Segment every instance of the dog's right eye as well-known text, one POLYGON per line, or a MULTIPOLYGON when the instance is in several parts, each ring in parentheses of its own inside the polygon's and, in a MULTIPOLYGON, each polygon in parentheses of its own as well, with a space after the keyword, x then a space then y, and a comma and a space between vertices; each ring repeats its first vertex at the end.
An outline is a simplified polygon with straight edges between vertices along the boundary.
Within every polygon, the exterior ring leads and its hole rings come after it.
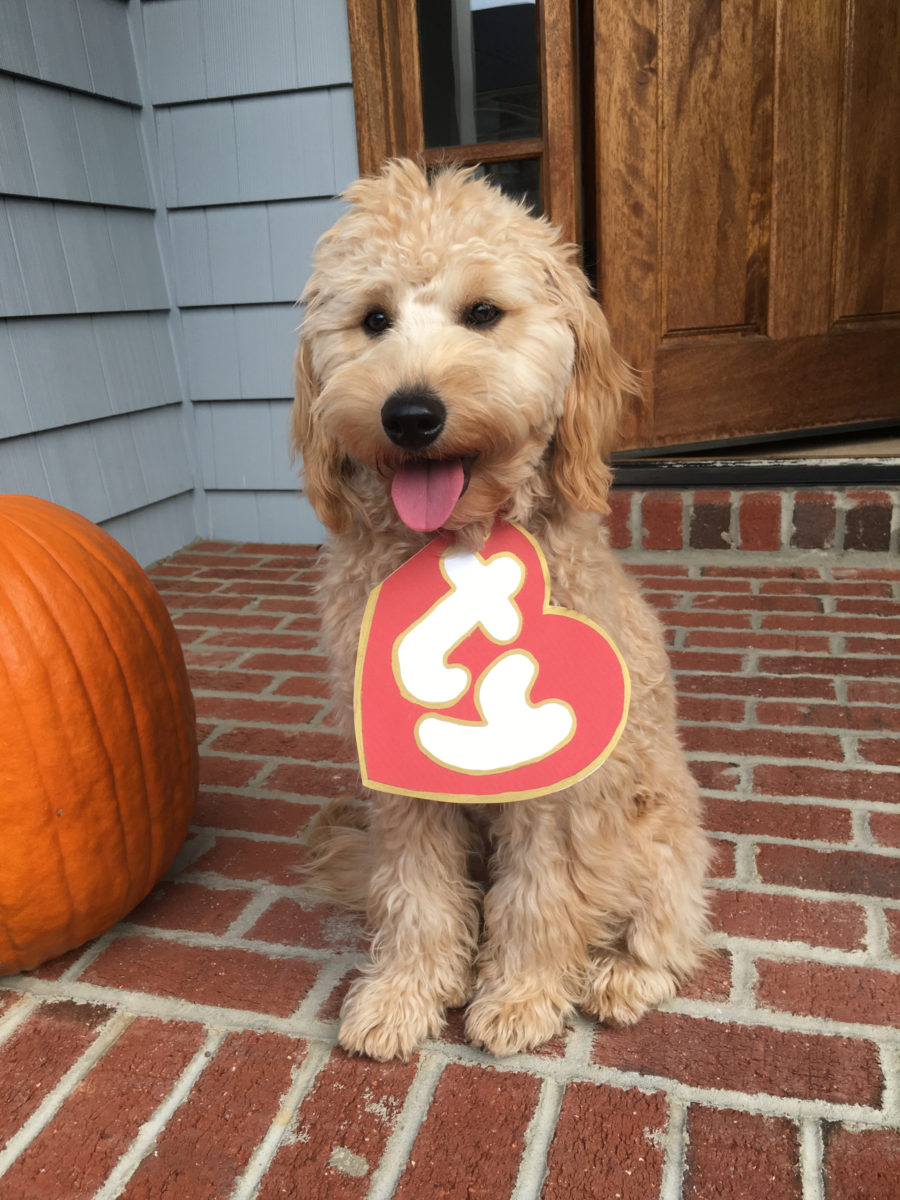
POLYGON ((367 313, 362 322, 363 326, 368 332, 376 335, 385 332, 392 324, 390 317, 382 309, 375 309, 367 313))

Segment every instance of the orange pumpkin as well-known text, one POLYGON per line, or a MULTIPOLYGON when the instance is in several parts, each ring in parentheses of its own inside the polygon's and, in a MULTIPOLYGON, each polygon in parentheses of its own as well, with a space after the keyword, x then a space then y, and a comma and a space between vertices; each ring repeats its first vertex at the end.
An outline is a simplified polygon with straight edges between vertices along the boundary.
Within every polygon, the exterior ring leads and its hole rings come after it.
POLYGON ((181 649, 167 611, 146 574, 113 538, 83 517, 33 496, 0 496, 0 975, 32 968, 104 932, 143 899, 167 869, 185 837, 197 795, 198 765, 193 702, 181 649))

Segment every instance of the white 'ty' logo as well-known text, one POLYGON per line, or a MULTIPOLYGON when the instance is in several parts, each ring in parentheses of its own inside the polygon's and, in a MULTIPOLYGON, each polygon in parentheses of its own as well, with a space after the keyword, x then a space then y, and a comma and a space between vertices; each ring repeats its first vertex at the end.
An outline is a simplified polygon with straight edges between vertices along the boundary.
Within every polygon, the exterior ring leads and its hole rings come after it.
MULTIPOLYGON (((490 638, 501 644, 513 641, 521 632, 522 616, 513 598, 524 580, 524 566, 514 555, 503 553, 486 562, 469 552, 446 552, 441 562, 452 589, 398 639, 395 648, 395 674, 406 693, 421 705, 449 706, 463 697, 471 685, 470 672, 461 666, 447 666, 446 655, 480 626, 490 638)), ((471 723, 429 714, 416 727, 421 746, 432 758, 454 769, 472 772, 506 771, 544 758, 572 738, 576 719, 569 705, 551 699, 535 706, 528 698, 540 666, 524 651, 511 651, 496 658, 477 682, 475 701, 483 720, 471 723)))

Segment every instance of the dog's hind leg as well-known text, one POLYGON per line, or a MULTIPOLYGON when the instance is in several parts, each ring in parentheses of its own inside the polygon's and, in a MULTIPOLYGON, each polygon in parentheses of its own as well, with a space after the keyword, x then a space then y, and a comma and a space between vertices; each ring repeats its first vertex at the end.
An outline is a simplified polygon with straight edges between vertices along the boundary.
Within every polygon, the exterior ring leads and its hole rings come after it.
POLYGON ((694 972, 704 954, 707 920, 703 881, 709 853, 708 842, 694 820, 686 814, 683 798, 695 792, 695 785, 684 770, 684 791, 676 798, 671 791, 644 795, 643 803, 656 806, 659 819, 649 818, 656 827, 631 840, 621 861, 624 868, 620 933, 613 943, 594 945, 591 965, 579 1004, 587 1014, 617 1026, 635 1023, 648 1009, 675 996, 678 985, 694 972))
POLYGON ((446 1008, 463 1004, 468 996, 477 941, 479 888, 467 878, 468 857, 472 848, 472 831, 464 810, 458 806, 382 794, 374 799, 371 823, 373 855, 367 907, 369 922, 375 930, 370 963, 350 990, 342 1008, 339 1039, 344 1048, 380 1060, 409 1056, 420 1041, 440 1033, 446 1008))

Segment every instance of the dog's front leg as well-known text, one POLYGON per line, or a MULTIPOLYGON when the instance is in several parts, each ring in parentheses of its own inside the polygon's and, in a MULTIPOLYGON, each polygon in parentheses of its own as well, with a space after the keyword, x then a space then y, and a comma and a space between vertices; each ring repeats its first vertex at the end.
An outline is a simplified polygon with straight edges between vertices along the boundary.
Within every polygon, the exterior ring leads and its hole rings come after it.
POLYGON ((480 955, 477 992, 467 1014, 466 1029, 471 1041, 500 1056, 536 1047, 561 1031, 578 993, 578 980, 587 962, 582 900, 570 877, 565 833, 558 819, 558 796, 507 804, 497 816, 492 831, 496 846, 492 886, 484 898, 484 941, 480 955))
POLYGON ((462 1005, 468 997, 477 942, 479 889, 466 876, 472 834, 464 810, 456 805, 381 794, 373 799, 372 826, 375 856, 366 910, 374 931, 370 963, 350 990, 342 1008, 339 1040, 346 1049, 380 1060, 409 1056, 418 1043, 441 1032, 446 1007, 462 1005))

